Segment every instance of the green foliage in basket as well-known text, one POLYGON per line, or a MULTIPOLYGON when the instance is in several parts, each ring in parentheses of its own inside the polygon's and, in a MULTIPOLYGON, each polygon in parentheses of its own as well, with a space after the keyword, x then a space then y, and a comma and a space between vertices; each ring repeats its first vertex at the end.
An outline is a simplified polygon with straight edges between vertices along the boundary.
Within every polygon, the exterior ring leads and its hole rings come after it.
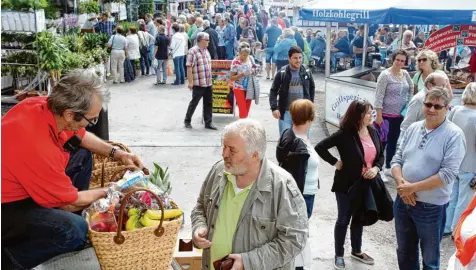
POLYGON ((85 33, 83 36, 83 44, 85 48, 85 50, 92 50, 96 48, 105 48, 107 43, 109 39, 108 35, 104 33, 85 33))
POLYGON ((164 193, 160 195, 170 195, 170 194, 172 190, 171 184, 169 180, 170 175, 167 168, 164 170, 161 166, 154 162, 154 170, 149 179, 151 183, 152 183, 158 187, 164 193))
POLYGON ((140 0, 139 3, 138 14, 139 12, 139 17, 143 17, 148 13, 152 14, 155 13, 155 9, 154 0, 140 0))
POLYGON ((63 37, 63 41, 68 50, 75 53, 81 52, 80 51, 83 46, 83 37, 79 35, 67 35, 63 37))
POLYGON ((98 14, 100 11, 99 5, 97 1, 93 0, 91 0, 84 2, 80 2, 79 7, 79 13, 82 14, 88 14, 93 13, 98 14))

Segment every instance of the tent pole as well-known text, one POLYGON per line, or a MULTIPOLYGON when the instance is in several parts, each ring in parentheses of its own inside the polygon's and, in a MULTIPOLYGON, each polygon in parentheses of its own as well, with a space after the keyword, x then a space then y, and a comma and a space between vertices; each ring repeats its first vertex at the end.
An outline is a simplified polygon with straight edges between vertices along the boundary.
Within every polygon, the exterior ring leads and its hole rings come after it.
POLYGON ((364 36, 363 47, 362 64, 362 68, 366 67, 365 66, 367 56, 368 36, 368 24, 365 24, 364 27, 364 33, 363 38, 364 36))
POLYGON ((331 27, 331 22, 326 22, 326 45, 325 64, 325 77, 328 78, 330 77, 331 57, 331 31, 332 25, 331 27))
POLYGON ((399 37, 397 42, 398 48, 399 49, 403 48, 402 47, 403 39, 403 26, 401 23, 399 26, 399 37))
POLYGON ((450 68, 451 68, 451 75, 455 74, 454 73, 455 68, 456 64, 457 50, 457 46, 455 46, 454 49, 452 59, 452 64, 450 68))

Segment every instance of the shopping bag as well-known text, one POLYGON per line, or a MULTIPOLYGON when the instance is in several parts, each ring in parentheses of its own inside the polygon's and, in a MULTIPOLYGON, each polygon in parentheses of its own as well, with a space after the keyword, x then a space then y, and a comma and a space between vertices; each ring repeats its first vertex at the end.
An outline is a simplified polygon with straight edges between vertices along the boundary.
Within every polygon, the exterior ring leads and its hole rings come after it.
POLYGON ((306 245, 301 253, 299 253, 295 259, 295 267, 302 267, 311 266, 312 262, 312 256, 310 242, 310 238, 308 238, 306 244, 306 245))
POLYGON ((170 62, 169 60, 167 63, 167 72, 168 76, 170 76, 174 75, 170 62))
POLYGON ((152 67, 156 69, 158 66, 158 59, 156 59, 154 58, 152 62, 152 67))

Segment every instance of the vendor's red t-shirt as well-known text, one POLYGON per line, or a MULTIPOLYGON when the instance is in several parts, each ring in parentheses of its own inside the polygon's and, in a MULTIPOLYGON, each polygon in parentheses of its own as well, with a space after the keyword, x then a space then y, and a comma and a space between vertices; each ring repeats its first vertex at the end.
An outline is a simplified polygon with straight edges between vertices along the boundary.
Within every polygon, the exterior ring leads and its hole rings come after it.
MULTIPOLYGON (((75 202, 78 197, 78 192, 65 172, 69 159, 69 153, 63 150, 63 146, 75 133, 71 131, 64 131, 58 134, 56 123, 53 113, 48 109, 46 97, 36 97, 26 99, 11 109, 1 120, 1 156, 1 203, 7 203, 22 200, 30 197, 39 205, 52 208, 66 205, 75 202)), ((86 130, 81 128, 77 133, 80 137, 84 137, 86 130)))

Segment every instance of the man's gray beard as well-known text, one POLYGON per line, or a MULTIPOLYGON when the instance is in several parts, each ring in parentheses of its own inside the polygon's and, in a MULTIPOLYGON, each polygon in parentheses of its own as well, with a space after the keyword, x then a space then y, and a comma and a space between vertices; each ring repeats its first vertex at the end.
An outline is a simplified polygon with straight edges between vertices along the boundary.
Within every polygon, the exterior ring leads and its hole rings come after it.
POLYGON ((235 176, 241 176, 247 173, 247 169, 243 168, 230 167, 229 169, 225 168, 225 171, 235 176))

